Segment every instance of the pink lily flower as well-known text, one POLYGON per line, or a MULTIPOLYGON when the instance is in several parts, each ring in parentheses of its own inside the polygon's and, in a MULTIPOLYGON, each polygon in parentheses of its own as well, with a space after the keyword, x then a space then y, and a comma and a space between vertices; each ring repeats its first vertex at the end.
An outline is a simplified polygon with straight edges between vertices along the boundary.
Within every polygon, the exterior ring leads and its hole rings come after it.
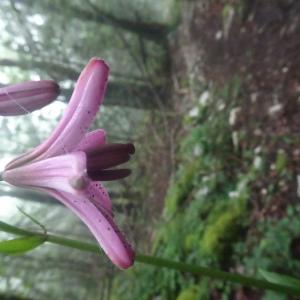
POLYGON ((30 81, 17 84, 13 85, 5 86, 0 89, 0 115, 5 116, 12 116, 26 114, 41 108, 47 105, 54 100, 58 96, 60 91, 58 84, 51 80, 42 80, 40 81, 30 81))
POLYGON ((130 267, 134 261, 134 252, 116 225, 113 218, 111 201, 106 190, 99 181, 113 180, 125 177, 131 173, 129 169, 109 169, 129 160, 134 151, 134 146, 130 144, 107 144, 105 140, 105 131, 101 129, 87 133, 89 127, 95 116, 104 97, 109 71, 108 67, 103 60, 93 58, 81 73, 68 106, 63 117, 48 139, 31 151, 15 159, 8 164, 2 174, 2 179, 13 185, 30 188, 42 191, 56 198, 73 211, 88 227, 104 251, 114 264, 123 269, 130 267))

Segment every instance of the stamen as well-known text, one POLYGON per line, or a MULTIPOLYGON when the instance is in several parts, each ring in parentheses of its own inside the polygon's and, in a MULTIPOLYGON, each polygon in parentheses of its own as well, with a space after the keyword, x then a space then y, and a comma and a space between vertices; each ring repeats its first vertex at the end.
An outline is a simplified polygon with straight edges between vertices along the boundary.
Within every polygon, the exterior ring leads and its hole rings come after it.
POLYGON ((134 145, 129 143, 127 144, 121 144, 109 144, 103 145, 96 150, 90 152, 86 152, 87 156, 87 173, 90 178, 94 181, 107 181, 120 179, 128 176, 132 172, 128 169, 107 170, 117 166, 126 162, 130 160, 130 154, 133 154, 135 151, 134 145))
POLYGON ((94 149, 86 154, 90 155, 88 156, 102 155, 106 153, 110 153, 114 152, 119 153, 133 154, 135 153, 135 149, 134 145, 130 143, 126 144, 116 143, 112 143, 110 144, 106 144, 101 146, 97 149, 94 149))
POLYGON ((88 174, 90 178, 94 181, 108 181, 117 180, 128 176, 131 174, 131 170, 129 169, 117 169, 113 170, 104 170, 89 172, 88 174))
POLYGON ((87 162, 87 168, 88 172, 95 171, 103 169, 105 169, 117 166, 117 165, 122 164, 128 161, 129 161, 130 157, 128 154, 118 153, 105 153, 105 154, 90 158, 91 157, 88 157, 87 162))

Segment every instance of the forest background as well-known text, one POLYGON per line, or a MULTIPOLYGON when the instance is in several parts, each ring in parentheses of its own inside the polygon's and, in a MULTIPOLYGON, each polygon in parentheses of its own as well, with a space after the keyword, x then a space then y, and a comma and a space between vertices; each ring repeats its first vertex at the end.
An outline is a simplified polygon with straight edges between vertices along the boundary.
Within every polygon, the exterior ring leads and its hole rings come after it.
MULTIPOLYGON (((64 111, 79 73, 91 57, 97 56, 106 60, 112 68, 104 104, 94 126, 105 128, 111 142, 134 142, 136 149, 135 159, 130 163, 134 173, 127 179, 107 185, 119 223, 138 251, 166 258, 261 277, 260 268, 300 277, 300 136, 300 41, 300 3, 296 0, 202 0, 153 0, 88 0, 84 2, 61 0, 0 0, 0 86, 28 80, 54 79, 62 88, 58 100, 44 109, 22 117, 0 119, 1 166, 15 156, 40 143, 51 131, 64 111)), ((260 291, 166 269, 161 270, 138 263, 128 271, 117 270, 103 255, 89 254, 45 243, 39 248, 20 256, 0 256, 0 299, 37 299, 165 300, 253 299, 274 300, 292 299, 287 296, 268 291, 260 291)), ((0 183, 1 220, 24 228, 37 229, 35 225, 19 211, 18 207, 41 222, 50 232, 85 241, 93 240, 82 223, 55 200, 30 191, 13 188, 0 183)), ((1 232, 1 239, 9 236, 1 232)))

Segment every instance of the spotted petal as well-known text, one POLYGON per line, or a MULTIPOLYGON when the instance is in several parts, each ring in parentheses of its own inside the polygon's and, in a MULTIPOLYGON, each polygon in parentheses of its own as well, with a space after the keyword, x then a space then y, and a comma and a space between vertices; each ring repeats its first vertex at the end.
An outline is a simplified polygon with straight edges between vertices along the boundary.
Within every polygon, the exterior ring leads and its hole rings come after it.
POLYGON ((124 237, 113 220, 112 217, 107 214, 105 210, 95 206, 91 201, 89 201, 84 197, 54 190, 48 189, 43 189, 43 190, 57 199, 70 209, 86 224, 106 254, 114 264, 123 269, 129 268, 134 262, 134 251, 124 237))
POLYGON ((99 182, 95 182, 91 181, 88 186, 85 190, 83 196, 84 196, 90 200, 95 206, 101 209, 106 211, 110 216, 113 216, 112 209, 112 204, 108 193, 104 186, 99 182))

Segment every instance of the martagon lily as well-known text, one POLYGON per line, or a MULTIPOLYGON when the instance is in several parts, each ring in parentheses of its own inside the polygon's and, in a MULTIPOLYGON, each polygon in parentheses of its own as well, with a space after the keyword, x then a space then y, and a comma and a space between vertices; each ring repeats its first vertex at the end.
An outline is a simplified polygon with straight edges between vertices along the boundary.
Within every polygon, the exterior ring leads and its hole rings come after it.
POLYGON ((99 181, 113 180, 125 177, 131 173, 129 169, 109 169, 129 160, 130 155, 134 153, 134 146, 130 144, 106 144, 105 131, 101 129, 86 133, 96 115, 104 96, 108 77, 109 69, 102 59, 92 58, 80 75, 68 106, 62 118, 50 136, 41 144, 34 149, 20 156, 8 163, 2 174, 2 179, 7 182, 16 186, 29 188, 45 192, 60 201, 77 215, 87 226, 112 262, 119 267, 125 269, 131 266, 134 261, 134 252, 114 222, 111 202, 107 191, 99 181))

